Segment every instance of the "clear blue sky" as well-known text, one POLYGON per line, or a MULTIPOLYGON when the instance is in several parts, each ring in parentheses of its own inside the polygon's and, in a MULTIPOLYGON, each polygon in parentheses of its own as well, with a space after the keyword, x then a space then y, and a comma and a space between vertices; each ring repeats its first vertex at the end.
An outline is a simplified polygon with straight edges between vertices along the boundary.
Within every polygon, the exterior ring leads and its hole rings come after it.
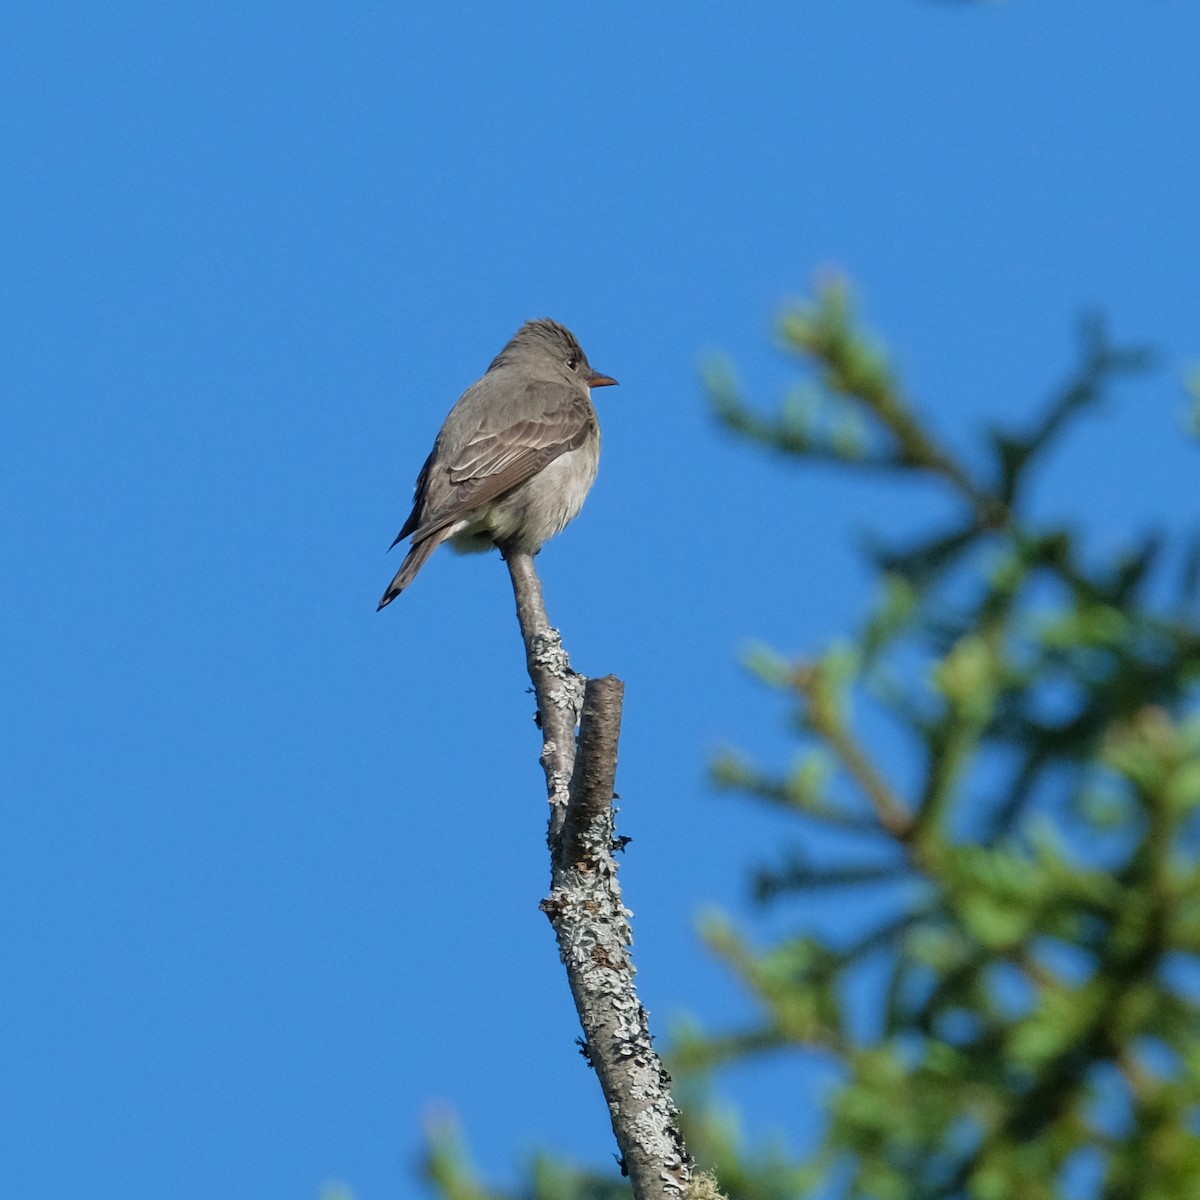
MULTIPOLYGON (((575 329, 595 365, 622 381, 599 395, 606 440, 600 478, 581 519, 540 558, 549 604, 581 671, 620 674, 629 685, 619 784, 643 993, 660 1031, 685 1010, 715 1024, 741 1013, 742 997, 696 946, 692 923, 709 900, 747 915, 745 871, 776 849, 782 825, 708 788, 705 763, 723 741, 784 759, 784 714, 742 675, 737 654, 751 637, 800 653, 837 636, 867 601, 851 538, 869 526, 900 533, 931 508, 922 498, 789 468, 726 440, 709 417, 698 376, 705 353, 728 350, 764 404, 790 377, 769 344, 771 314, 829 264, 849 271, 910 384, 948 439, 965 446, 986 417, 1030 414, 1070 367, 1076 317, 1101 306, 1120 337, 1157 343, 1162 367, 1086 425, 1044 500, 1093 522, 1097 545, 1114 545, 1158 516, 1193 520, 1200 456, 1178 436, 1183 367, 1200 358, 1200 8, 1183 0, 1022 0, 976 7, 887 0, 732 5, 315 3, 97 4, 10 0, 0 20, 0 166, 5 626, 0 891, 0 1186, 6 1195, 98 1200, 315 1198, 326 1180, 345 1180, 363 1200, 412 1200, 422 1115, 438 1104, 458 1111, 483 1168, 502 1180, 539 1144, 608 1164, 606 1112, 574 1046, 575 1021, 539 900, 547 881, 538 747, 506 574, 499 559, 437 555, 408 594, 376 615, 415 474, 446 411, 524 318, 551 314, 575 329)), ((794 1147, 812 1133, 803 1076, 773 1076, 769 1094, 739 1075, 728 1090, 794 1147)))

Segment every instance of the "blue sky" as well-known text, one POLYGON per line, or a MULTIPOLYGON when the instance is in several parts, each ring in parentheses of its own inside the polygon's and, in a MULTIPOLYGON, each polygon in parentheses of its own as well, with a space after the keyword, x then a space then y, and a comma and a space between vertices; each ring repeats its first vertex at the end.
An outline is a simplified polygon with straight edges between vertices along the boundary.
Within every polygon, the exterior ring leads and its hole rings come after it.
MULTIPOLYGON (((600 478, 581 519, 540 558, 550 608, 581 671, 620 674, 628 685, 619 784, 642 992, 660 1032, 686 1011, 714 1024, 741 1014, 743 999, 696 945, 695 915, 714 900, 747 917, 746 871, 777 847, 783 826, 708 787, 705 763, 727 741, 782 762, 790 751, 783 715, 737 665, 751 638, 799 654, 835 638, 868 602, 852 539, 868 527, 902 533, 934 509, 927 497, 786 466, 725 438, 708 414, 699 375, 707 353, 732 353, 750 392, 769 404, 792 375, 770 344, 771 316, 829 266, 849 272, 910 386, 947 440, 965 447, 987 418, 1029 415, 1070 369, 1077 316, 1101 307, 1120 338, 1156 344, 1161 366, 1082 428, 1041 501, 1091 523, 1097 548, 1117 545, 1157 519, 1195 520, 1197 453, 1179 436, 1184 368, 1200 358, 1199 9, 1181 0, 1069 0, 966 6, 885 0, 734 5, 289 3, 91 4, 14 0, 0 18, 0 299, 5 611, 0 920, 0 1138, 6 1194, 103 1200, 313 1197, 332 1179, 370 1200, 419 1195, 413 1164, 426 1112, 454 1108, 486 1173, 503 1181, 541 1144, 601 1166, 611 1160, 605 1110, 574 1046, 575 1021, 539 900, 547 884, 538 747, 507 579, 499 559, 437 555, 401 601, 375 614, 416 472, 447 409, 524 319, 551 314, 576 330, 594 365, 622 381, 598 396, 606 437, 600 478)), ((756 1125, 801 1146, 813 1129, 803 1074, 729 1080, 756 1125)))

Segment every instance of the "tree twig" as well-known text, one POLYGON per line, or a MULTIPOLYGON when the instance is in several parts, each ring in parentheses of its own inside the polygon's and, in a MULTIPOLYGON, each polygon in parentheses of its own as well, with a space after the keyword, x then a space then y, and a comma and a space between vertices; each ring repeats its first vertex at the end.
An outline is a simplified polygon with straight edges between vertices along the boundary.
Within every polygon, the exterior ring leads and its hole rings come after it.
POLYGON ((826 741, 871 803, 881 826, 899 841, 907 841, 915 824, 907 806, 893 790, 867 752, 842 720, 828 682, 819 666, 804 665, 794 672, 794 684, 808 701, 807 716, 813 730, 826 741))
POLYGON ((669 1089, 670 1078, 654 1048, 645 1011, 637 995, 630 949, 632 934, 618 881, 613 801, 624 684, 613 675, 589 681, 572 670, 557 631, 550 627, 531 555, 509 551, 508 561, 543 738, 542 760, 550 804, 551 893, 540 905, 553 925, 584 1035, 584 1055, 597 1073, 609 1109, 624 1171, 630 1178, 636 1200, 683 1200, 691 1182, 691 1165, 669 1089), (579 720, 578 750, 573 732, 579 720))

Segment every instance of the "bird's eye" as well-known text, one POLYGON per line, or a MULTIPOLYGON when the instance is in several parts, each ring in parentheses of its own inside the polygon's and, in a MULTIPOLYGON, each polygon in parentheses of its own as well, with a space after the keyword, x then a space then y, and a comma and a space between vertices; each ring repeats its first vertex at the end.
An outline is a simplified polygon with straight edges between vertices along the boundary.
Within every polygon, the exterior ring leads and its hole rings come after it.
POLYGON ((578 356, 571 356, 567 362, 568 368, 573 371, 577 369, 580 360, 578 356))

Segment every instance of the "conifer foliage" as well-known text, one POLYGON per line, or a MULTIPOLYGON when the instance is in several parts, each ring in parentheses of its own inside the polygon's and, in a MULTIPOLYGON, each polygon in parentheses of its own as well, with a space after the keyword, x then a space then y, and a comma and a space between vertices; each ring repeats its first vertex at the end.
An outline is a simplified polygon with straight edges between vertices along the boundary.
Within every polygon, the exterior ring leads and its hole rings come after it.
MULTIPOLYGON (((745 403, 729 371, 714 372, 709 385, 719 419, 738 436, 805 463, 922 479, 947 495, 945 524, 907 545, 871 548, 878 600, 866 621, 837 645, 798 662, 761 650, 749 665, 795 717, 801 753, 794 769, 776 769, 730 752, 714 766, 719 786, 783 810, 794 829, 793 845, 755 877, 755 894, 795 918, 795 932, 764 948, 725 917, 708 920, 703 936, 754 995, 761 1018, 743 1029, 676 1033, 670 1057, 687 1111, 688 1146, 732 1200, 843 1197, 856 1200, 1177 1200, 1200 1192, 1200 545, 1160 532, 1112 559, 1097 561, 1088 530, 1033 514, 1029 491, 1072 426, 1121 376, 1148 366, 1144 352, 1113 347, 1099 322, 1084 326, 1078 371, 1029 430, 992 430, 971 461, 943 446, 906 395, 883 350, 860 329, 848 288, 833 282, 780 319, 781 341, 807 379, 795 398, 771 416, 745 403), (792 1162, 739 1132, 704 1102, 732 1062, 800 1052, 828 1055, 842 1080, 829 1097, 822 1145, 806 1161, 792 1162), (804 918, 831 895, 887 899, 854 936, 828 937, 804 918), (869 962, 876 982, 864 1000, 859 968, 869 962)), ((521 1192, 526 1197, 599 1200, 624 1194, 624 1184, 542 1160, 521 1192)), ((477 1182, 447 1133, 431 1146, 430 1175, 451 1200, 479 1200, 495 1194, 477 1182)))
POLYGON ((1110 562, 1091 561, 1084 531, 1032 516, 1026 497, 1055 444, 1119 375, 1146 367, 1145 353, 1114 348, 1097 321, 1085 325, 1079 370, 1037 423, 1023 434, 993 430, 978 470, 940 446, 905 396, 883 353, 859 329, 847 288, 833 283, 780 322, 784 344, 812 373, 802 402, 769 419, 747 408, 725 374, 712 381, 719 414, 731 429, 791 456, 923 477, 951 495, 953 514, 944 526, 910 545, 872 551, 881 599, 866 624, 847 642, 808 661, 792 662, 761 652, 751 666, 794 710, 808 754, 797 769, 777 774, 730 754, 715 767, 719 783, 795 813, 800 851, 813 825, 839 830, 847 848, 834 862, 799 853, 761 872, 755 886, 763 899, 892 885, 893 912, 848 943, 834 945, 805 931, 759 951, 726 923, 712 922, 707 939, 754 991, 764 1015, 757 1027, 716 1037, 687 1037, 675 1056, 690 1072, 708 1070, 735 1056, 809 1045, 835 1055, 844 1069, 821 1152, 792 1181, 798 1191, 888 1200, 1084 1196, 1166 1200, 1200 1193, 1200 630, 1196 606, 1200 553, 1185 547, 1169 583, 1170 540, 1157 533, 1110 562), (883 966, 874 1039, 855 1038, 844 1002, 848 972, 871 955, 883 966), (897 784, 863 727, 882 712, 917 764, 915 783, 897 784))

